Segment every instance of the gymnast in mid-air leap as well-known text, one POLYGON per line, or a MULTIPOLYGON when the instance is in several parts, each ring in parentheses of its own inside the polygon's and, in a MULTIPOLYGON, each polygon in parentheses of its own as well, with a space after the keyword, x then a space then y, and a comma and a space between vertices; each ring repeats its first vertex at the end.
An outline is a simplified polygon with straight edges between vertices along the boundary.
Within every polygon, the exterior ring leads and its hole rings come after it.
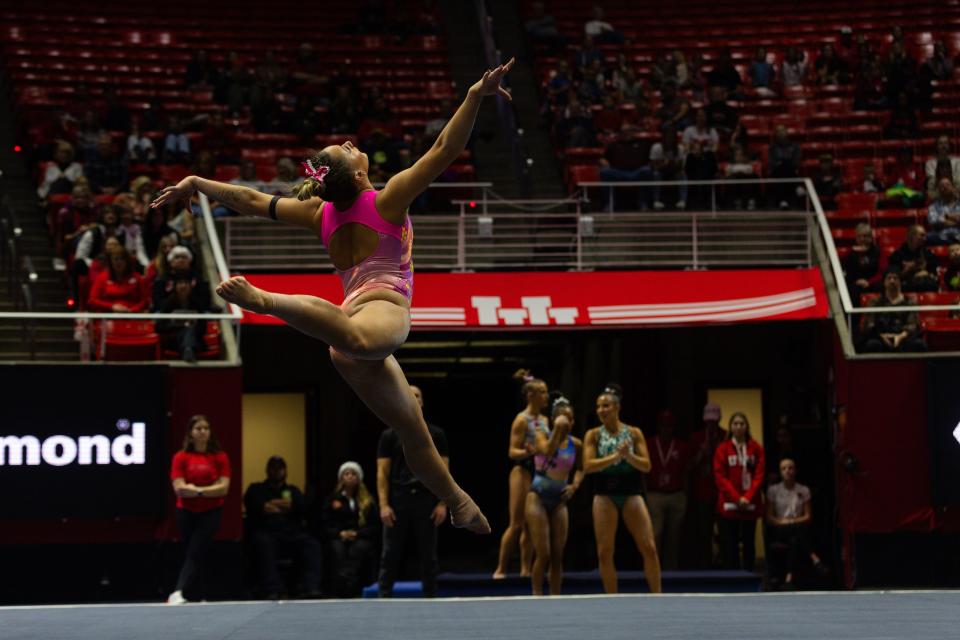
POLYGON ((432 146, 414 165, 392 177, 380 191, 375 190, 368 177, 369 158, 350 142, 326 147, 303 164, 308 177, 294 198, 271 197, 251 189, 191 176, 160 191, 153 207, 172 201, 188 201, 198 190, 242 214, 266 217, 309 229, 321 238, 342 281, 345 298, 340 306, 313 296, 272 293, 255 287, 240 275, 220 283, 216 292, 224 299, 256 313, 274 315, 299 330, 330 345, 331 358, 338 371, 373 413, 401 436, 407 464, 420 481, 448 506, 453 524, 478 533, 489 533, 489 524, 477 505, 455 482, 435 448, 419 406, 393 353, 404 343, 409 333, 413 278, 411 255, 413 233, 407 210, 412 201, 458 157, 466 146, 484 95, 511 96, 499 83, 515 62, 511 61, 487 72, 468 91, 465 99, 432 146))

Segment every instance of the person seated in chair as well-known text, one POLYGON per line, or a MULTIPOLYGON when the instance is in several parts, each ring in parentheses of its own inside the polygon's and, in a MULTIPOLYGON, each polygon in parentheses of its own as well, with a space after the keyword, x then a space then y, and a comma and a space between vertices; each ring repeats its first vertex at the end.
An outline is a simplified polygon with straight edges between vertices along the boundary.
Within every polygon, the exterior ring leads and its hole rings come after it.
POLYGON ((330 558, 333 563, 337 597, 359 597, 365 579, 371 578, 378 550, 379 516, 375 501, 363 481, 363 470, 357 462, 347 461, 342 464, 338 473, 338 483, 324 505, 322 519, 330 550, 330 558))
POLYGON ((307 533, 303 524, 304 511, 302 494, 298 488, 286 483, 287 464, 281 456, 272 456, 268 461, 266 469, 267 477, 265 481, 251 484, 244 495, 244 501, 248 526, 247 530, 253 545, 262 590, 267 599, 278 599, 284 589, 277 567, 277 557, 281 551, 293 550, 299 560, 303 583, 301 593, 306 597, 316 597, 320 595, 320 586, 322 575, 322 549, 318 541, 307 533))
MULTIPOLYGON (((800 563, 808 559, 820 575, 826 575, 829 570, 810 546, 808 529, 812 518, 811 494, 808 487, 796 482, 796 464, 793 459, 784 457, 780 462, 779 468, 782 481, 769 487, 767 491, 766 512, 767 535, 771 547, 779 546, 786 547, 786 565, 776 570, 771 566, 771 582, 780 583, 785 590, 793 588, 795 575, 800 563)), ((773 560, 773 553, 767 557, 773 560)))

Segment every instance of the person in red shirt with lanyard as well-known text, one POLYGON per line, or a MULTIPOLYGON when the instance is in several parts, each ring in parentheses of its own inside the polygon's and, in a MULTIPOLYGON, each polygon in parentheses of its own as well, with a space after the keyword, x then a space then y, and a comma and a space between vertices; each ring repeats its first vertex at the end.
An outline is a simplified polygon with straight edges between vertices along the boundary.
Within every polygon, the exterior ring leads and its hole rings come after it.
POLYGON ((676 570, 678 566, 679 545, 685 513, 687 508, 686 477, 690 467, 691 457, 687 443, 675 437, 676 418, 670 410, 662 410, 657 416, 658 433, 648 443, 651 462, 651 470, 649 475, 647 500, 662 570, 676 570))
POLYGON ((176 453, 172 460, 171 473, 172 486, 177 497, 176 510, 177 522, 186 550, 185 559, 180 571, 175 591, 167 599, 168 604, 181 604, 187 601, 182 592, 201 575, 207 553, 219 528, 224 498, 229 489, 231 473, 229 460, 211 429, 209 418, 203 415, 195 415, 189 419, 182 450, 176 453))
POLYGON ((754 571, 756 521, 763 515, 761 486, 765 475, 764 451, 761 445, 750 437, 748 418, 741 412, 732 414, 729 425, 730 437, 718 446, 713 461, 714 475, 718 491, 717 505, 723 562, 726 569, 742 568, 747 571, 754 571), (739 547, 742 542, 742 566, 740 562, 739 547))

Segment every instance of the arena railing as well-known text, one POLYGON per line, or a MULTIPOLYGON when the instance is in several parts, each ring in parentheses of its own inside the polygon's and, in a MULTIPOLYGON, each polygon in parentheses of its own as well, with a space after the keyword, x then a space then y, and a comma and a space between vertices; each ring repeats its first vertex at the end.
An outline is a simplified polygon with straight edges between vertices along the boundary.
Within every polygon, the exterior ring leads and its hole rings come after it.
MULTIPOLYGON (((688 189, 709 189, 709 206, 695 212, 662 212, 657 215, 691 221, 693 228, 690 233, 691 238, 698 236, 696 220, 720 220, 740 217, 758 222, 755 235, 771 242, 770 247, 782 247, 788 251, 782 256, 785 261, 768 264, 788 264, 793 256, 790 252, 791 242, 782 243, 781 234, 788 229, 774 229, 761 226, 765 220, 776 220, 776 214, 763 208, 750 212, 722 210, 719 205, 724 201, 723 191, 737 185, 756 185, 762 192, 774 185, 794 184, 802 188, 803 210, 791 213, 807 219, 809 234, 810 264, 819 264, 827 286, 827 290, 844 353, 848 358, 928 357, 957 356, 956 350, 915 353, 858 353, 856 349, 857 325, 864 314, 915 312, 922 314, 938 312, 951 312, 960 315, 960 304, 948 305, 928 305, 860 307, 853 304, 839 256, 818 194, 811 180, 807 178, 790 179, 746 179, 711 181, 626 181, 606 182, 586 181, 577 183, 583 202, 593 204, 610 216, 636 215, 617 212, 629 198, 636 202, 639 196, 649 200, 652 187, 675 189, 682 185, 688 189), (591 192, 597 195, 591 200, 591 192)), ((753 258, 764 256, 738 241, 730 245, 731 249, 742 248, 743 254, 733 251, 737 265, 750 266, 753 258)), ((715 262, 701 260, 691 268, 708 268, 719 265, 715 262)), ((779 215, 787 215, 792 212, 780 212, 779 215)))
MULTIPOLYGON (((235 365, 239 362, 239 330, 242 311, 234 305, 225 303, 213 291, 214 286, 230 275, 216 231, 208 199, 200 194, 201 223, 196 230, 207 282, 211 288, 211 298, 227 309, 223 312, 183 313, 149 313, 76 311, 50 312, 36 311, 31 283, 37 279, 29 257, 16 254, 16 222, 5 215, 0 226, 6 245, 2 260, 8 283, 8 292, 14 295, 16 311, 0 311, 0 323, 14 323, 22 325, 22 335, 28 350, 30 360, 64 361, 87 360, 107 364, 123 362, 129 364, 130 360, 97 359, 104 351, 109 332, 103 329, 103 322, 118 321, 205 320, 219 323, 219 356, 214 359, 202 359, 190 366, 212 366, 235 365), (61 329, 69 327, 77 344, 76 352, 37 357, 38 349, 37 340, 46 327, 61 329)), ((157 350, 161 357, 141 360, 154 363, 162 359, 162 349, 158 345, 157 350)), ((179 362, 176 358, 168 361, 179 362)))

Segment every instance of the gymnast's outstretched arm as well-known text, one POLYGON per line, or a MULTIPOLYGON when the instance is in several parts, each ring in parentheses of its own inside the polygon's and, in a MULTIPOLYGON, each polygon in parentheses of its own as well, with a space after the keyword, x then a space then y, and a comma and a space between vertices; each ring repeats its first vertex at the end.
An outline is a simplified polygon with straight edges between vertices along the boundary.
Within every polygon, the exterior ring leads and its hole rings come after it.
MULTIPOLYGON (((169 201, 188 201, 192 194, 199 191, 243 215, 265 217, 270 217, 270 208, 274 197, 244 186, 231 184, 205 179, 198 176, 189 176, 174 186, 168 186, 161 190, 150 207, 161 206, 169 201)), ((304 227, 315 232, 319 230, 323 200, 317 197, 301 201, 295 198, 278 198, 273 208, 277 220, 296 226, 304 227)))
POLYGON ((416 197, 420 195, 439 175, 449 167, 464 150, 471 134, 483 97, 489 95, 500 95, 510 100, 510 95, 500 84, 503 77, 514 66, 514 59, 505 64, 484 73, 483 77, 470 88, 463 102, 441 132, 434 144, 414 165, 392 177, 386 184, 377 200, 377 208, 386 216, 403 214, 416 197))

